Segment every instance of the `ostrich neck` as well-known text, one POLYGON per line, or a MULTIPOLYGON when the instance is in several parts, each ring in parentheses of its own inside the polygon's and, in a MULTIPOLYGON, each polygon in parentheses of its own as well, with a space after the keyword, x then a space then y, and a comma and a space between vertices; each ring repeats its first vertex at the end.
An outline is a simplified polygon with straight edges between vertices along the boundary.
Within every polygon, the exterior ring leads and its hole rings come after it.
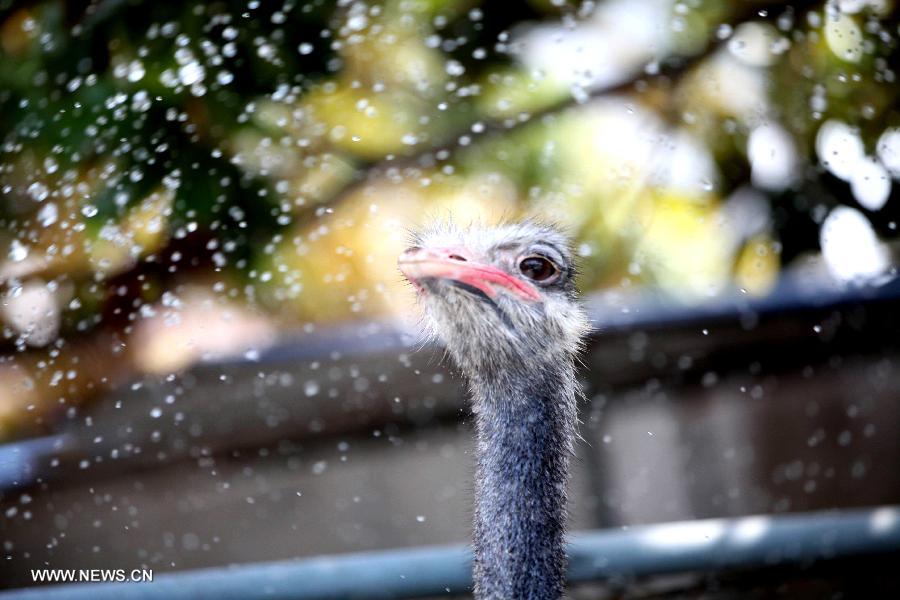
POLYGON ((471 378, 477 433, 477 460, 474 540, 475 554, 475 596, 480 599, 501 600, 554 600, 562 596, 566 562, 563 536, 566 513, 566 489, 569 459, 577 417, 574 369, 570 356, 536 371, 537 375, 505 382, 477 377, 471 378))

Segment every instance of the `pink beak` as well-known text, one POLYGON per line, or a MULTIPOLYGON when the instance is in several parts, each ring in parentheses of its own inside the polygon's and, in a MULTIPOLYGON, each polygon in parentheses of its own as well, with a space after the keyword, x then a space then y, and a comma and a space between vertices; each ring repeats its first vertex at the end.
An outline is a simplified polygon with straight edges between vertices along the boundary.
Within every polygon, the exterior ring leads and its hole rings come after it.
POLYGON ((452 280, 476 288, 492 298, 498 294, 498 287, 506 290, 522 300, 536 301, 541 298, 533 286, 506 273, 495 266, 472 261, 465 257, 472 255, 462 248, 414 248, 403 252, 398 259, 398 266, 405 277, 420 288, 419 281, 428 278, 452 280))

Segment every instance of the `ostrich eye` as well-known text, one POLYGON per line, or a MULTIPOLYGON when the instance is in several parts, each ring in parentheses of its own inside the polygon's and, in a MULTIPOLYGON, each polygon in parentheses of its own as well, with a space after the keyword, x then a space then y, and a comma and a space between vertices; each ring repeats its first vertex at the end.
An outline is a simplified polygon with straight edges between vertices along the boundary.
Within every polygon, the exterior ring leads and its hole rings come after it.
POLYGON ((546 282, 558 276, 559 270, 553 262, 541 256, 528 256, 520 261, 519 266, 520 272, 527 277, 532 280, 540 282, 546 282))

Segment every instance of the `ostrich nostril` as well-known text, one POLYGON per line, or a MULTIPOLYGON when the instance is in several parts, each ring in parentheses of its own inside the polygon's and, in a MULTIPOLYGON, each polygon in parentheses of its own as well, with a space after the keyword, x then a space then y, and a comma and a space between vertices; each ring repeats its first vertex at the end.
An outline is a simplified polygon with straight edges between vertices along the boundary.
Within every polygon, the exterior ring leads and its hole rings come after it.
POLYGON ((466 258, 457 254, 450 254, 448 257, 449 259, 458 261, 463 262, 467 262, 466 258))

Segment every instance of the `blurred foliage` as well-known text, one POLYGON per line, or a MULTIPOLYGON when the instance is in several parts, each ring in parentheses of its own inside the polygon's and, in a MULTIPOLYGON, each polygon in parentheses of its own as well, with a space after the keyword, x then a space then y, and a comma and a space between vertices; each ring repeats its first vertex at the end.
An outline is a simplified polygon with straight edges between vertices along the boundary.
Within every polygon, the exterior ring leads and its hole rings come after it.
POLYGON ((409 228, 433 218, 492 220, 536 211, 558 220, 577 233, 585 290, 648 286, 681 302, 695 302, 734 289, 760 296, 773 289, 782 266, 820 246, 820 224, 834 205, 858 206, 883 237, 893 235, 898 202, 860 208, 851 184, 833 175, 815 151, 821 123, 836 119, 859 132, 867 155, 876 155, 879 138, 897 124, 897 16, 893 1, 819 2, 564 2, 532 0, 495 6, 473 0, 387 0, 377 3, 313 0, 187 2, 0 0, 0 244, 9 250, 2 266, 5 357, 0 370, 0 437, 21 432, 138 371, 175 369, 206 354, 204 342, 186 333, 192 352, 174 352, 177 360, 147 357, 149 323, 159 328, 158 309, 183 307, 188 288, 221 309, 295 328, 407 310, 410 304, 393 263, 409 228), (783 183, 763 185, 748 149, 759 126, 775 123, 797 153, 783 183), (637 22, 657 15, 651 49, 622 20, 632 12, 637 22), (568 62, 587 62, 584 72, 572 78, 568 62))

